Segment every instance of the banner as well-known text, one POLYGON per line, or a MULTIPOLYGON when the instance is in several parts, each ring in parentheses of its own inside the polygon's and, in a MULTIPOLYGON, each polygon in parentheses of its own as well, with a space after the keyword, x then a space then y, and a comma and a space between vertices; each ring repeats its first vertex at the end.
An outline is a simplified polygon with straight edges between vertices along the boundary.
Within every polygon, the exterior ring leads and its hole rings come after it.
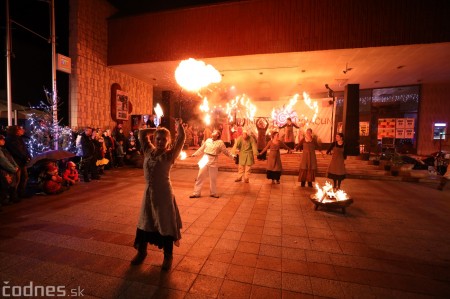
MULTIPOLYGON (((259 117, 268 117, 272 125, 274 122, 272 119, 272 112, 277 110, 278 114, 274 116, 281 122, 286 121, 287 117, 289 117, 301 128, 297 129, 294 128, 294 133, 296 137, 296 143, 299 139, 303 138, 304 132, 307 128, 311 128, 313 131, 313 135, 317 135, 319 142, 327 143, 331 141, 331 132, 333 104, 330 105, 329 98, 322 99, 312 99, 313 102, 317 100, 318 108, 318 112, 315 121, 310 123, 306 126, 305 123, 305 119, 312 120, 315 112, 307 106, 302 99, 298 100, 296 104, 292 108, 291 113, 282 110, 289 104, 289 99, 282 101, 262 101, 254 102, 257 108, 255 119, 259 117)), ((271 128, 277 129, 278 125, 274 124, 271 128)), ((280 129, 280 135, 283 135, 284 130, 280 129)))

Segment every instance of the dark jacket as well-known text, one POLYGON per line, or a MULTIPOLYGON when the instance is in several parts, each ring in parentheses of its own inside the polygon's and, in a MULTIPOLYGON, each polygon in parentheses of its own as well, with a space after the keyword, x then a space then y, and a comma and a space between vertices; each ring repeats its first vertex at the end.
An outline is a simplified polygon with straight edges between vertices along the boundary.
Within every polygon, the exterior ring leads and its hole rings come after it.
POLYGON ((95 147, 93 141, 90 136, 87 136, 84 131, 82 134, 81 132, 81 139, 80 141, 82 149, 82 157, 85 158, 91 158, 94 156, 95 152, 95 147))
POLYGON ((6 138, 6 142, 5 146, 8 151, 13 157, 15 161, 19 167, 24 167, 30 159, 31 158, 27 148, 27 146, 22 136, 12 135, 8 135, 6 138))
POLYGON ((4 170, 10 173, 14 174, 16 171, 16 169, 18 166, 12 156, 5 147, 0 147, 0 170, 4 170))

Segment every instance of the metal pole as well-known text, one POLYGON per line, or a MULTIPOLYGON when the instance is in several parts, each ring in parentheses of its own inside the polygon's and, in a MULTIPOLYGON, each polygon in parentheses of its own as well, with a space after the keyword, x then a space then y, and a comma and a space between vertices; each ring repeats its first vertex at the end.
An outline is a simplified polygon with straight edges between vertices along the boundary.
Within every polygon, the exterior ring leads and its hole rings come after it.
POLYGON ((51 0, 50 4, 51 6, 51 33, 52 55, 52 105, 53 123, 54 147, 55 150, 58 150, 58 140, 59 136, 58 129, 58 123, 57 100, 57 92, 56 69, 56 45, 55 22, 55 17, 54 0, 51 0))
POLYGON ((7 85, 7 108, 8 126, 12 126, 12 108, 11 87, 11 31, 10 27, 9 4, 9 0, 6 0, 6 51, 7 85))
POLYGON ((335 122, 334 118, 335 112, 335 97, 334 92, 333 90, 333 94, 332 105, 333 105, 332 109, 331 124, 331 128, 330 143, 334 142, 333 141, 334 126, 335 122))

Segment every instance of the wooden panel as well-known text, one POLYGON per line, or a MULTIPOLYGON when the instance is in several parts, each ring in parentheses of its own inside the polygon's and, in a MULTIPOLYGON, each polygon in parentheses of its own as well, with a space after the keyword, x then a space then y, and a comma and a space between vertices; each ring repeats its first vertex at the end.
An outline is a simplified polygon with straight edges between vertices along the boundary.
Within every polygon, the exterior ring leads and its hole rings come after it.
POLYGON ((316 0, 253 0, 155 13, 109 20, 108 39, 109 54, 108 61, 109 65, 162 61, 180 60, 190 57, 216 57, 270 53, 310 51, 319 50, 427 43, 450 41, 450 5, 444 0, 430 2, 417 0, 363 0, 316 0))

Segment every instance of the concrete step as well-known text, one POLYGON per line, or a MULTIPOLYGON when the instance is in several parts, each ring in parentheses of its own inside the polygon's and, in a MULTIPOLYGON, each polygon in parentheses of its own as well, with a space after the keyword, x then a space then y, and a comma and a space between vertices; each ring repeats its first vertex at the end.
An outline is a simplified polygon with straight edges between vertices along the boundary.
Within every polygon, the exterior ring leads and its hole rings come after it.
MULTIPOLYGON (((391 180, 407 180, 409 179, 402 176, 393 176, 388 172, 378 166, 368 163, 370 161, 362 160, 358 157, 352 156, 347 158, 345 163, 347 172, 347 177, 352 178, 368 179, 391 180)), ((289 154, 285 151, 281 151, 281 157, 284 175, 298 175, 302 152, 296 152, 289 154)), ((331 155, 326 155, 322 156, 319 152, 316 153, 318 166, 317 176, 322 177, 326 176, 328 166, 331 160, 331 155)), ((237 166, 232 159, 231 159, 223 155, 219 157, 219 171, 237 172, 237 166)), ((190 169, 197 169, 198 167, 197 163, 201 157, 196 157, 192 158, 187 158, 184 160, 177 160, 174 167, 178 167, 190 169)), ((257 173, 266 173, 266 161, 258 161, 258 159, 252 168, 252 172, 257 173)), ((194 153, 196 149, 188 149, 186 152, 188 156, 194 153)))

